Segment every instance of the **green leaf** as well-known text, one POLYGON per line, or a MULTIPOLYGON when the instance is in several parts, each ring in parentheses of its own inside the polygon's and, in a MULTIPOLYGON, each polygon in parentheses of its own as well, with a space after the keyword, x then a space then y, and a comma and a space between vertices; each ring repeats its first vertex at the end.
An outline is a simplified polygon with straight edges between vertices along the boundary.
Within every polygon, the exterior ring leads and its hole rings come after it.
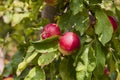
POLYGON ((4 39, 2 38, 0 38, 0 44, 3 43, 4 43, 4 39))
POLYGON ((61 16, 59 22, 58 20, 58 24, 61 28, 61 30, 66 31, 70 30, 70 32, 72 28, 73 28, 82 33, 84 33, 84 31, 88 28, 89 24, 89 23, 88 19, 89 21, 88 16, 86 11, 84 11, 75 15, 71 15, 73 14, 69 11, 67 13, 61 16))
POLYGON ((38 52, 34 51, 35 52, 27 53, 27 54, 24 59, 25 62, 28 63, 29 63, 37 56, 38 52))
MULTIPOLYGON (((27 28, 27 30, 26 28, 24 32, 26 36, 29 36, 33 34, 34 32, 33 28, 27 28)), ((39 30, 40 30, 40 29, 39 28, 39 30)))
POLYGON ((106 60, 105 57, 105 52, 101 45, 97 40, 96 43, 95 47, 96 57, 96 67, 94 71, 94 73, 95 77, 99 78, 104 74, 105 60, 106 60))
POLYGON ((12 22, 12 26, 14 26, 22 21, 23 18, 29 17, 29 13, 27 12, 25 13, 15 13, 13 16, 12 22))
POLYGON ((39 67, 39 66, 32 68, 28 74, 25 78, 24 80, 46 80, 45 74, 44 70, 39 67))
POLYGON ((37 18, 39 16, 37 15, 41 13, 39 13, 40 8, 41 4, 42 6, 43 0, 35 0, 37 1, 33 1, 32 4, 32 12, 30 14, 30 18, 33 20, 37 18))
POLYGON ((109 63, 108 62, 109 68, 111 73, 115 71, 116 69, 116 63, 112 54, 115 54, 110 52, 109 51, 110 56, 109 63))
POLYGON ((7 0, 6 5, 9 6, 13 3, 14 0, 7 0))
POLYGON ((19 33, 15 33, 11 35, 11 39, 12 38, 18 43, 23 43, 25 41, 25 37, 21 34, 19 33))
POLYGON ((120 22, 120 10, 116 8, 115 7, 115 11, 118 19, 118 22, 120 22))
POLYGON ((25 78, 28 74, 31 69, 31 66, 29 66, 20 74, 22 75, 18 76, 14 75, 14 80, 24 80, 25 78))
POLYGON ((116 8, 120 11, 120 0, 115 0, 114 3, 116 8))
POLYGON ((95 4, 102 3, 102 0, 89 0, 89 4, 95 4))
POLYGON ((50 75, 48 76, 50 76, 50 80, 59 80, 60 78, 60 76, 58 72, 59 72, 59 65, 60 61, 56 59, 55 58, 54 62, 51 63, 49 67, 50 71, 50 75), (57 76, 59 77, 56 77, 57 76))
POLYGON ((28 63, 29 63, 37 56, 38 52, 34 51, 35 52, 27 53, 27 54, 22 62, 19 64, 16 72, 17 76, 19 76, 23 70, 27 67, 28 63))
POLYGON ((92 71, 95 69, 96 65, 95 51, 94 50, 90 45, 86 45, 86 47, 85 45, 82 52, 81 50, 81 55, 79 55, 78 60, 77 66, 76 69, 76 76, 77 80, 91 80, 92 75, 92 71))
POLYGON ((7 11, 3 17, 5 23, 7 24, 11 22, 13 17, 13 14, 8 11, 7 11))
POLYGON ((56 36, 54 36, 43 40, 32 42, 33 45, 38 52, 43 53, 47 53, 52 52, 57 50, 58 46, 58 38, 60 37, 56 36))
POLYGON ((117 76, 117 79, 115 80, 120 80, 120 71, 117 76))
POLYGON ((27 52, 27 53, 31 53, 35 50, 33 46, 29 46, 27 52))
POLYGON ((14 76, 18 79, 15 80, 21 79, 19 80, 24 80, 24 79, 28 74, 31 69, 31 66, 28 67, 23 71, 19 77, 18 76, 14 76))
POLYGON ((113 47, 116 52, 115 55, 118 51, 119 54, 120 50, 120 39, 119 41, 118 37, 113 37, 112 42, 112 49, 113 47))
POLYGON ((23 61, 22 63, 21 61, 20 65, 19 63, 16 73, 18 77, 27 66, 27 63, 23 61))
MULTIPOLYGON (((103 75, 103 76, 99 78, 102 80, 111 80, 109 76, 107 75, 103 75)), ((115 79, 114 78, 114 80, 115 80, 115 79)))
POLYGON ((1 6, 0 4, 0 11, 4 11, 6 9, 5 6, 1 6))
POLYGON ((6 63, 4 70, 2 74, 4 77, 7 77, 11 74, 12 70, 12 66, 11 62, 7 64, 6 63))
POLYGON ((74 15, 78 13, 83 10, 83 0, 71 0, 70 4, 70 8, 72 11, 74 15))
POLYGON ((57 54, 56 55, 57 51, 53 51, 55 52, 46 53, 41 55, 38 60, 38 64, 43 67, 46 65, 48 65, 50 63, 56 58, 57 54))
POLYGON ((99 41, 104 45, 111 40, 113 32, 112 24, 110 22, 107 16, 104 12, 104 11, 98 8, 95 12, 96 14, 97 22, 95 26, 95 32, 98 36, 99 37, 99 41))
POLYGON ((15 53, 15 54, 12 58, 11 63, 14 71, 15 69, 15 72, 17 68, 19 63, 22 62, 24 53, 23 53, 19 51, 20 52, 15 53))
POLYGON ((75 77, 75 70, 73 66, 73 62, 72 59, 70 59, 64 58, 61 62, 59 68, 60 75, 62 78, 62 80, 76 80, 75 77))

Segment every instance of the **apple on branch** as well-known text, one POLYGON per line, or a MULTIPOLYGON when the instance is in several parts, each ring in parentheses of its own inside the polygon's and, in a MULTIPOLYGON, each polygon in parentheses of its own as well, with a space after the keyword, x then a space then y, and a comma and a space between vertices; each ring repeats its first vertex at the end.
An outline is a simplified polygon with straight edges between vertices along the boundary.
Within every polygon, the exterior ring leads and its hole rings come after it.
POLYGON ((57 36, 55 35, 60 36, 61 32, 59 26, 58 25, 54 23, 49 23, 51 24, 48 24, 44 27, 41 35, 42 37, 42 39, 44 39, 48 38, 52 36, 57 36))
POLYGON ((78 35, 72 32, 65 32, 67 33, 63 34, 63 36, 61 36, 60 40, 59 38, 59 51, 64 55, 70 55, 80 47, 80 39, 78 35))

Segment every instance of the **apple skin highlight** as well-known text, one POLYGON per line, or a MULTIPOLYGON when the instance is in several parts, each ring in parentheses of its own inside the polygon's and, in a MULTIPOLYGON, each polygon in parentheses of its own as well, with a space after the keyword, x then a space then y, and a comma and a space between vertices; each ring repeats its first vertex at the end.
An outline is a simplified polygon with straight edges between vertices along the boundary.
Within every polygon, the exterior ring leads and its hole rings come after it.
POLYGON ((71 54, 80 47, 80 40, 79 36, 72 32, 67 32, 64 34, 63 35, 59 40, 59 51, 64 55, 70 55, 71 54))

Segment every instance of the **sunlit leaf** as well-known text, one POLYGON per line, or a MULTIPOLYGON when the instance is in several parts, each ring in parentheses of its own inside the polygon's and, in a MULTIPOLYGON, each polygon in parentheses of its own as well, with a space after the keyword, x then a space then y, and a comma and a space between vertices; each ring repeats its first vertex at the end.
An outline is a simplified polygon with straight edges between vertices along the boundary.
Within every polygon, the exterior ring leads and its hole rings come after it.
POLYGON ((6 12, 6 13, 3 17, 5 23, 7 23, 7 24, 11 22, 13 17, 13 14, 9 12, 6 12))
POLYGON ((88 46, 84 46, 84 48, 81 52, 81 56, 80 54, 78 58, 78 63, 76 69, 76 76, 77 80, 91 80, 92 75, 92 71, 95 69, 96 65, 95 51, 93 49, 90 45, 86 45, 88 46))
POLYGON ((103 10, 97 10, 100 8, 98 8, 95 13, 96 13, 97 22, 95 26, 95 32, 98 36, 100 42, 104 45, 111 40, 113 32, 112 24, 110 22, 107 16, 103 10))
POLYGON ((24 80, 46 80, 45 73, 43 69, 41 69, 38 65, 37 67, 33 67, 25 78, 24 80))
POLYGON ((57 54, 56 55, 57 51, 53 51, 55 52, 46 53, 41 55, 38 60, 38 64, 42 67, 49 64, 50 63, 56 58, 57 54))
POLYGON ((24 60, 19 64, 16 72, 17 76, 19 76, 23 70, 27 67, 28 63, 29 63, 37 56, 38 52, 34 51, 36 52, 27 53, 27 55, 26 55, 24 60))
POLYGON ((12 26, 14 26, 19 23, 20 23, 23 18, 28 17, 29 17, 29 13, 15 13, 13 16, 12 22, 12 26))
POLYGON ((120 73, 118 73, 117 78, 116 80, 120 80, 120 73))
POLYGON ((73 12, 74 15, 80 12, 81 10, 82 12, 83 6, 83 0, 71 0, 70 4, 70 8, 73 12))
POLYGON ((57 50, 58 44, 58 38, 60 37, 56 36, 54 36, 43 40, 37 41, 32 42, 32 43, 35 48, 35 50, 36 48, 38 52, 43 53, 47 53, 52 52, 57 50))

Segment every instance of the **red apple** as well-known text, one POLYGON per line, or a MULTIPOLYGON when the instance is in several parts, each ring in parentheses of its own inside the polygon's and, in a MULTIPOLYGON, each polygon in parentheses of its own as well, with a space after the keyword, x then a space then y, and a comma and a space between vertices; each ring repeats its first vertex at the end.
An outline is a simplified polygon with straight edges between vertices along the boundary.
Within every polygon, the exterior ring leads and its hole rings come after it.
POLYGON ((116 31, 118 27, 117 20, 116 21, 115 17, 112 16, 108 16, 109 19, 112 25, 114 32, 116 31))
POLYGON ((14 80, 12 75, 7 76, 9 77, 4 77, 3 80, 14 80))
POLYGON ((109 68, 108 70, 108 65, 106 64, 104 68, 104 74, 109 75, 110 73, 109 68))
POLYGON ((48 38, 52 36, 58 35, 59 36, 61 34, 60 29, 58 25, 54 23, 49 23, 51 24, 46 25, 43 29, 41 36, 42 36, 42 39, 44 39, 48 38))
POLYGON ((73 52, 77 50, 75 49, 78 49, 80 46, 80 40, 79 36, 72 32, 67 32, 62 36, 61 37, 59 40, 59 50, 62 54, 63 52, 63 55, 69 55, 73 52))
POLYGON ((104 70, 104 74, 109 75, 110 73, 107 67, 105 67, 104 70))

